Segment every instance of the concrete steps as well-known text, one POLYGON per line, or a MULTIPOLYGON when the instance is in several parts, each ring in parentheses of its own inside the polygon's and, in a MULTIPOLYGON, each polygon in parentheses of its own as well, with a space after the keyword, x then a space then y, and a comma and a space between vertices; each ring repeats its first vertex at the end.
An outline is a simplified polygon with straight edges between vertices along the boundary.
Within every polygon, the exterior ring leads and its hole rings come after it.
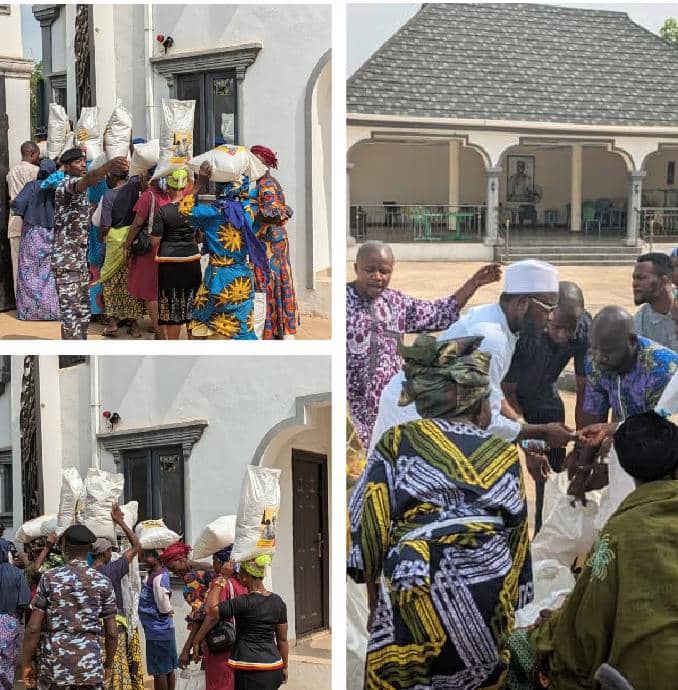
POLYGON ((529 258, 537 258, 555 265, 593 266, 620 266, 633 265, 642 251, 641 247, 631 247, 623 245, 621 241, 617 244, 554 244, 515 244, 510 247, 508 257, 504 246, 496 247, 496 257, 499 262, 504 264, 518 261, 529 258))

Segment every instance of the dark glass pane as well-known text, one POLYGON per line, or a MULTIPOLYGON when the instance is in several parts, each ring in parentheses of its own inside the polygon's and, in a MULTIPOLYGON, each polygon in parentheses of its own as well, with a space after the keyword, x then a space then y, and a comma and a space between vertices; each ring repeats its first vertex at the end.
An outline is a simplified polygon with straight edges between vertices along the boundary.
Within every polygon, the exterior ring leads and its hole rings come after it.
POLYGON ((160 505, 163 517, 167 526, 179 534, 183 534, 184 530, 183 459, 180 447, 175 449, 164 449, 155 451, 159 470, 160 505))
POLYGON ((193 155, 197 155, 204 152, 202 146, 201 127, 203 106, 202 99, 202 88, 203 80, 202 75, 199 76, 187 75, 181 77, 179 83, 179 96, 180 100, 195 100, 193 143, 193 155))
POLYGON ((13 511, 12 488, 12 467, 10 463, 2 463, 0 466, 0 513, 10 513, 13 511))
POLYGON ((87 362, 87 356, 67 355, 63 355, 59 357, 59 368, 65 368, 79 365, 87 362))
POLYGON ((214 142, 207 142, 215 145, 236 143, 236 82, 235 78, 219 77, 212 77, 210 81, 211 85, 213 106, 212 110, 214 142))
POLYGON ((149 461, 149 456, 146 452, 141 454, 127 455, 125 462, 125 501, 137 500, 139 504, 139 512, 138 519, 139 521, 161 517, 161 515, 153 515, 148 500, 148 490, 150 482, 149 461))

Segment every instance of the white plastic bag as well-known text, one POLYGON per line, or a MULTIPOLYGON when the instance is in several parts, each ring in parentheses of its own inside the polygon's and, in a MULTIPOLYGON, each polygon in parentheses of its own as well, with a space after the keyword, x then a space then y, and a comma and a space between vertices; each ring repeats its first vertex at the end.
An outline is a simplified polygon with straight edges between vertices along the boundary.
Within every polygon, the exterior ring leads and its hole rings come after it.
POLYGON ((58 517, 48 520, 44 521, 41 526, 41 536, 45 537, 49 536, 52 532, 56 532, 59 537, 61 536, 67 527, 59 528, 58 523, 58 517))
POLYGON ((68 527, 76 523, 80 511, 82 507, 81 502, 83 491, 83 481, 77 469, 72 467, 63 470, 58 516, 56 528, 58 533, 62 532, 68 527))
POLYGON ((147 142, 134 145, 130 167, 130 176, 134 176, 147 171, 158 164, 160 151, 158 138, 147 142))
POLYGON ((544 512, 545 517, 540 531, 532 542, 531 553, 533 561, 555 560, 569 568, 577 558, 588 554, 597 534, 594 522, 599 509, 600 493, 596 492, 587 492, 587 506, 577 502, 573 507, 572 500, 560 486, 563 480, 557 476, 547 479, 545 490, 545 508, 547 489, 549 496, 549 512, 544 512))
MULTIPOLYGON (((133 530, 138 520, 138 507, 139 505, 137 501, 131 501, 126 504, 120 506, 122 512, 124 516, 124 522, 129 528, 133 530)), ((116 524, 116 534, 123 537, 124 533, 120 526, 116 524)))
POLYGON ((678 371, 671 379, 667 386, 664 390, 656 406, 656 411, 663 416, 672 417, 671 421, 677 423, 675 416, 678 415, 678 371))
POLYGON ((553 592, 545 598, 537 602, 534 601, 521 609, 516 610, 515 615, 515 628, 524 628, 535 624, 542 610, 555 610, 560 608, 564 603, 571 590, 561 590, 553 592))
POLYGON ((66 140, 67 136, 70 131, 70 122, 67 114, 63 107, 55 103, 49 103, 49 109, 48 122, 47 157, 53 159, 61 155, 65 148, 66 140))
POLYGON ((128 111, 124 108, 120 99, 118 99, 117 104, 110 117, 104 132, 104 136, 105 152, 108 160, 121 156, 128 157, 130 152, 130 147, 132 136, 132 118, 128 111))
POLYGON ((242 488, 235 530, 235 541, 231 558, 237 562, 242 562, 263 554, 272 555, 275 551, 277 540, 276 536, 280 497, 279 479, 281 471, 277 469, 248 466, 242 488))
POLYGON ((221 145, 191 159, 188 163, 189 168, 195 173, 199 171, 201 164, 206 161, 210 163, 212 167, 211 180, 219 183, 232 182, 238 180, 244 175, 248 176, 251 182, 258 180, 266 173, 267 169, 265 165, 244 146, 221 145))
POLYGON ((574 588, 575 580, 570 568, 553 559, 539 561, 533 561, 532 566, 533 573, 534 593, 533 601, 538 602, 547 598, 554 592, 559 591, 570 591, 574 588))
POLYGON ((606 459, 608 466, 608 472, 609 482, 602 499, 600 503, 600 509, 596 518, 595 523, 597 530, 600 531, 611 516, 615 512, 622 502, 636 487, 634 479, 621 467, 616 451, 612 445, 606 459))
POLYGON ((202 531, 193 548, 193 557, 198 560, 212 556, 216 552, 233 544, 235 539, 236 515, 221 516, 211 523, 202 531))
POLYGON ((122 474, 113 474, 97 469, 90 469, 85 479, 84 486, 84 509, 82 515, 82 522, 99 538, 105 538, 115 544, 116 540, 115 525, 110 514, 114 503, 118 503, 124 488, 124 478, 122 474))
POLYGON ((98 119, 98 107, 83 107, 74 132, 75 137, 75 141, 80 148, 85 148, 88 161, 92 161, 103 153, 101 137, 98 119))
POLYGON ((146 550, 157 549, 164 549, 177 542, 181 538, 178 534, 168 528, 161 518, 156 520, 148 520, 140 522, 135 528, 135 532, 140 541, 142 549, 146 550))
POLYGON ((364 690, 364 673, 368 639, 367 622, 369 611, 366 586, 362 584, 358 584, 349 578, 346 582, 346 690, 364 690))
POLYGON ((56 524, 57 514, 46 514, 30 520, 24 523, 17 531, 13 539, 14 542, 25 544, 45 535, 42 534, 42 527, 44 523, 51 523, 56 524))
POLYGON ((197 669, 190 669, 186 668, 179 671, 176 683, 176 690, 205 690, 205 676, 204 671, 197 669))
POLYGON ((254 331, 257 339, 262 339, 264 331, 266 318, 266 310, 267 306, 266 297, 266 293, 260 292, 255 292, 254 297, 253 309, 254 331))
POLYGON ((193 137, 195 101, 191 100, 185 101, 174 99, 162 99, 162 105, 160 135, 160 162, 166 162, 175 158, 185 161, 189 160, 193 154, 193 137))

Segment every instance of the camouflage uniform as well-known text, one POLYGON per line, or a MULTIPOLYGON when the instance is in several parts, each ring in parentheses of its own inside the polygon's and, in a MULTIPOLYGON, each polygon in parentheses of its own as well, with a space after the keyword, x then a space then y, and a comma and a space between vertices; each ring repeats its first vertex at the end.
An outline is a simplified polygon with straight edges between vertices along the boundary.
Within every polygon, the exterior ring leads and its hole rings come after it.
POLYGON ((55 277, 61 313, 61 333, 63 339, 86 339, 90 316, 89 305, 87 252, 88 234, 90 218, 87 192, 77 192, 74 187, 81 178, 67 175, 58 185, 55 192, 54 241, 52 252, 52 266, 55 277))
POLYGON ((115 596, 110 580, 81 560, 74 560, 66 565, 43 573, 32 607, 45 612, 45 636, 37 672, 39 688, 72 686, 101 686, 104 680, 102 638, 103 632, 101 620, 116 616, 117 608, 115 596))

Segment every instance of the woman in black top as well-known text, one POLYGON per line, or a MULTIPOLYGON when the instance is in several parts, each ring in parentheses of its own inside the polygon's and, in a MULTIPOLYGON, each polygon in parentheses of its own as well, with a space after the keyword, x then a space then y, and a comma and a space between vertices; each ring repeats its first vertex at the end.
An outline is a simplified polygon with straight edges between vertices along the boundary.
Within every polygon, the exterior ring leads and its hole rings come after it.
POLYGON ((158 294, 159 324, 166 326, 167 339, 179 339, 182 325, 189 322, 195 295, 201 283, 200 253, 196 236, 196 231, 190 224, 190 215, 193 199, 193 195, 183 196, 189 181, 187 169, 181 168, 174 171, 164 178, 171 203, 156 209, 151 236, 151 244, 159 247, 157 256, 159 296, 158 294))
POLYGON ((263 555, 241 564, 239 577, 242 584, 248 589, 248 593, 219 603, 220 588, 226 585, 218 580, 205 601, 206 618, 193 643, 193 657, 196 662, 200 657, 200 645, 211 628, 221 619, 235 618, 236 632, 236 641, 227 664, 235 670, 235 690, 275 690, 287 681, 288 644, 287 639, 287 616, 286 605, 279 595, 267 591, 263 584, 266 566, 271 564, 271 556, 263 555))

